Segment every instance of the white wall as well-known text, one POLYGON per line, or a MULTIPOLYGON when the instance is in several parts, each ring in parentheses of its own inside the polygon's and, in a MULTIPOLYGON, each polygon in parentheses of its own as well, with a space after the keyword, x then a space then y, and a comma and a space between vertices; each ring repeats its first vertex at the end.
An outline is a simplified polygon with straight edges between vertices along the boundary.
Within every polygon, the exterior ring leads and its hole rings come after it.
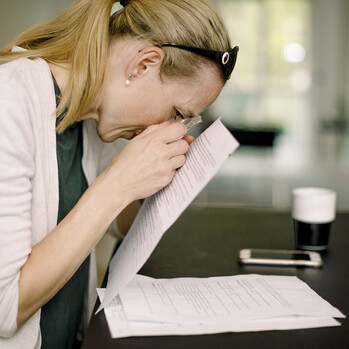
POLYGON ((68 7, 74 0, 0 0, 0 47, 2 47, 16 36, 33 25, 52 19, 59 13, 68 7))
POLYGON ((348 96, 349 90, 349 1, 345 0, 344 2, 342 18, 343 18, 343 41, 344 41, 343 45, 345 45, 345 51, 343 55, 343 62, 344 70, 342 74, 344 90, 342 95, 343 97, 346 115, 348 122, 349 120, 349 108, 348 110, 349 104, 349 94, 348 96))
POLYGON ((312 29, 313 51, 313 55, 312 59, 313 65, 312 113, 312 125, 314 141, 314 157, 335 161, 342 144, 342 136, 338 130, 334 130, 336 124, 343 118, 348 118, 348 100, 348 78, 349 72, 348 39, 349 41, 348 30, 349 8, 347 0, 312 0, 313 10, 313 25, 312 29))

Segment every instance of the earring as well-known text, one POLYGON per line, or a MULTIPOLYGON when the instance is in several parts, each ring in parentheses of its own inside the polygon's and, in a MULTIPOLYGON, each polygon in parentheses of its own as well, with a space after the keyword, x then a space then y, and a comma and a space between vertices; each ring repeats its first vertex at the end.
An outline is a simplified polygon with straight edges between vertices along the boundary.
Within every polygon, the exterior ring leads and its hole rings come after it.
POLYGON ((127 77, 127 81, 126 79, 125 85, 128 86, 130 85, 130 79, 132 76, 132 74, 128 74, 127 77))

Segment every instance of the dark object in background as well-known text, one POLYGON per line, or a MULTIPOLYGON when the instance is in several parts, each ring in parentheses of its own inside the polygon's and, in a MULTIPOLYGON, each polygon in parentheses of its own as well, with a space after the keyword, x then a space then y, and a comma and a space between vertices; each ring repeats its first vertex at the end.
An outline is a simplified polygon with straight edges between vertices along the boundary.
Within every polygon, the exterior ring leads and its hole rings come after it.
POLYGON ((227 127, 234 137, 237 139, 241 146, 247 145, 249 146, 272 147, 274 143, 275 138, 281 133, 281 130, 275 129, 249 129, 245 128, 227 127))
POLYGON ((312 251, 325 251, 328 247, 329 235, 332 222, 326 223, 307 223, 296 220, 293 220, 294 224, 295 238, 295 244, 297 249, 306 250, 308 249, 312 251))

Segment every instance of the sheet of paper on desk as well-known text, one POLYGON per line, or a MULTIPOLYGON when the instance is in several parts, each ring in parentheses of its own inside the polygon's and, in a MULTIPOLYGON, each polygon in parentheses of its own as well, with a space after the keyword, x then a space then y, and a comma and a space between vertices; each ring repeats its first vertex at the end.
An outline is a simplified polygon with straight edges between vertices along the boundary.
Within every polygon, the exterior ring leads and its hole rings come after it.
POLYGON ((200 321, 210 323, 224 322, 244 319, 256 319, 260 318, 292 315, 315 316, 343 317, 342 313, 321 298, 306 284, 296 277, 284 276, 268 276, 251 274, 223 277, 195 278, 155 279, 138 274, 120 293, 120 298, 125 308, 126 315, 129 320, 142 320, 172 322, 181 324, 200 321))
POLYGON ((166 187, 151 197, 145 200, 134 222, 124 240, 111 261, 109 267, 108 282, 103 302, 97 312, 109 304, 117 294, 121 291, 140 269, 149 257, 165 232, 170 227, 217 172, 227 157, 240 145, 219 120, 217 120, 209 127, 192 143, 186 156, 187 160, 184 166, 177 171, 171 183, 166 187))
MULTIPOLYGON (((341 324, 331 317, 343 317, 345 316, 320 297, 305 284, 296 277, 251 275, 241 275, 230 277, 222 277, 203 279, 165 279, 159 280, 137 275, 113 301, 110 307, 105 308, 105 313, 111 336, 117 338, 132 336, 178 335, 211 334, 215 333, 297 329, 338 326, 341 324), (178 292, 182 293, 183 287, 179 288, 174 293, 168 292, 171 287, 178 284, 191 286, 190 296, 184 292, 185 303, 178 302, 178 292), (200 291, 202 285, 217 285, 218 282, 223 288, 224 292, 200 291), (225 308, 225 313, 210 307, 217 304, 218 299, 221 305, 219 309, 225 308), (309 302, 312 304, 303 309, 303 305, 309 302), (136 304, 130 303, 131 299, 137 300, 136 304), (172 313, 170 303, 176 310, 172 313), (160 314, 163 307, 163 314, 162 321, 160 314), (256 287, 256 282, 260 282, 261 286, 256 287), (260 306, 264 308, 262 317, 260 306), (273 308, 280 309, 275 312, 273 308)), ((99 288, 98 293, 102 302, 105 290, 99 288)))

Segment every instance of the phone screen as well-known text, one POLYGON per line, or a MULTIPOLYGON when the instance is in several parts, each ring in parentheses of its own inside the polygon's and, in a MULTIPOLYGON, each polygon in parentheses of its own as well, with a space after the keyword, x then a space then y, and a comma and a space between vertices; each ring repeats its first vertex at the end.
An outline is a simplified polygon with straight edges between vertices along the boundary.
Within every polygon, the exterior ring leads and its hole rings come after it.
POLYGON ((269 259, 290 260, 303 260, 310 261, 310 255, 306 253, 286 253, 276 252, 260 251, 256 251, 252 250, 251 253, 251 258, 256 259, 269 259))

